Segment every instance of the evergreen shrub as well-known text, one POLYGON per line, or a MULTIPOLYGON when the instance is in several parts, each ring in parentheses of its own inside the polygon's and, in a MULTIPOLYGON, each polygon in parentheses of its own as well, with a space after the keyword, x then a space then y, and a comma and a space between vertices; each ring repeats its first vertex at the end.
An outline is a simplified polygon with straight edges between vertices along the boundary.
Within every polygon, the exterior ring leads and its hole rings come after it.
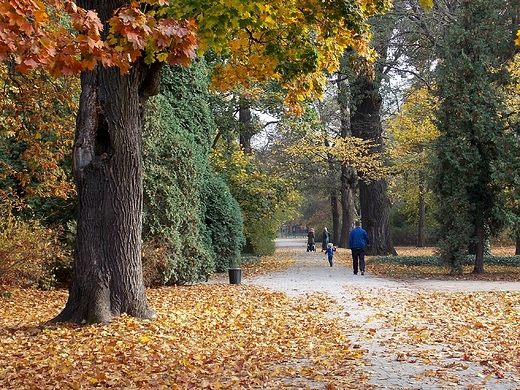
POLYGON ((238 263, 243 242, 243 222, 238 205, 223 182, 218 179, 210 172, 209 153, 215 128, 213 115, 208 105, 208 80, 203 60, 199 60, 189 67, 164 67, 162 77, 161 94, 149 100, 143 135, 144 181, 143 246, 143 265, 145 281, 148 285, 183 284, 206 280, 214 270, 224 271, 238 263))
POLYGON ((204 207, 205 224, 207 237, 211 243, 214 258, 214 262, 217 272, 222 272, 226 271, 230 268, 236 268, 240 262, 241 250, 245 243, 245 237, 243 231, 243 220, 240 208, 237 201, 232 196, 227 186, 222 179, 214 175, 208 175, 203 185, 202 196, 204 207))
MULTIPOLYGON (((396 264, 408 266, 432 266, 443 267, 447 265, 442 260, 441 256, 382 256, 376 257, 369 261, 373 263, 386 264, 396 264)), ((486 255, 484 258, 484 265, 520 267, 520 256, 500 256, 486 255)), ((461 266, 470 266, 474 265, 475 259, 475 255, 466 254, 462 257, 461 266)))

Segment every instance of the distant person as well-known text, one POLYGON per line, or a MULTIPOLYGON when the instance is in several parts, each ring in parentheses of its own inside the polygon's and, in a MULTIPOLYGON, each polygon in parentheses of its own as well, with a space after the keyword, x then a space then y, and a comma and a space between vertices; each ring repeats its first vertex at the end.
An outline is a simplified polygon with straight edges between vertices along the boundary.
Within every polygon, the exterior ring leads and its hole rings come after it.
POLYGON ((307 251, 307 252, 316 250, 315 245, 315 233, 314 228, 311 228, 308 233, 307 238, 308 236, 307 251))
POLYGON ((328 258, 328 261, 331 268, 333 266, 333 262, 334 252, 336 251, 336 247, 333 246, 333 243, 328 243, 327 248, 325 252, 328 258))
POLYGON ((322 236, 322 251, 326 251, 330 240, 330 233, 328 232, 327 227, 325 227, 322 236))
POLYGON ((368 235, 366 231, 362 228, 359 220, 355 222, 355 228, 350 232, 349 239, 349 248, 351 249, 353 262, 353 270, 355 275, 359 274, 358 273, 358 265, 362 276, 365 272, 365 247, 370 244, 370 240, 368 235))

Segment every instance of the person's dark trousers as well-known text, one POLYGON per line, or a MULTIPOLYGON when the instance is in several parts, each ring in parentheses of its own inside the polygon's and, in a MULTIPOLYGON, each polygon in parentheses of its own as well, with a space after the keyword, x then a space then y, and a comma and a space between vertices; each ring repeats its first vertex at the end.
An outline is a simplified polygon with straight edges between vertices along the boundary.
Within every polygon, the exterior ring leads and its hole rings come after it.
POLYGON ((354 273, 355 274, 359 273, 358 272, 358 266, 359 264, 359 269, 363 274, 365 271, 365 252, 364 248, 352 248, 353 267, 354 273))

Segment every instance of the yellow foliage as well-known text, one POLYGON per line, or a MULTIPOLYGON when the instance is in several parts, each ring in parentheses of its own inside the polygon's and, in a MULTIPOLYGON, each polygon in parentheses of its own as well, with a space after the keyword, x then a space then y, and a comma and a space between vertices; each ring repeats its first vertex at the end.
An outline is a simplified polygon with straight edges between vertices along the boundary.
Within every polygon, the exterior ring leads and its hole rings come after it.
POLYGON ((421 153, 424 149, 425 144, 437 138, 440 133, 434 124, 436 105, 435 99, 426 88, 417 90, 412 90, 408 96, 400 111, 388 123, 388 130, 392 135, 395 147, 392 152, 393 157, 415 153, 421 153))
POLYGON ((434 1, 432 0, 419 0, 419 2, 426 10, 430 10, 434 5, 434 1))
POLYGON ((392 170, 398 175, 392 175, 390 182, 390 194, 402 202, 402 208, 410 218, 416 218, 419 196, 424 196, 429 193, 424 178, 428 176, 427 170, 428 148, 440 134, 434 123, 436 106, 436 100, 426 88, 421 89, 412 89, 401 109, 395 116, 388 121, 387 131, 390 135, 390 140, 387 144, 392 164, 392 170))
POLYGON ((520 111, 520 54, 517 54, 509 66, 508 69, 511 75, 512 82, 508 84, 506 91, 506 103, 509 111, 508 114, 509 119, 512 120, 518 121, 518 114, 520 111))
POLYGON ((44 288, 50 288, 54 282, 52 272, 54 266, 71 264, 71 254, 67 254, 59 240, 59 231, 42 227, 35 223, 31 224, 19 221, 4 210, 0 210, 2 219, 0 226, 0 285, 23 286, 34 286, 44 288))
POLYGON ((328 163, 331 158, 337 162, 347 165, 355 169, 360 173, 363 173, 363 180, 367 181, 380 179, 386 175, 387 171, 383 164, 383 160, 380 154, 369 151, 374 146, 372 141, 354 137, 336 138, 329 147, 323 139, 315 138, 312 134, 302 138, 295 144, 286 150, 291 156, 305 157, 309 163, 328 163))
POLYGON ((369 31, 368 18, 389 8, 391 0, 364 0, 351 5, 348 11, 341 2, 326 2, 319 0, 290 0, 282 2, 268 2, 264 0, 255 0, 246 2, 231 0, 224 2, 200 1, 196 2, 187 0, 176 9, 178 19, 195 18, 197 25, 197 36, 200 41, 199 47, 202 51, 211 48, 217 53, 225 55, 225 61, 214 70, 213 87, 218 90, 232 90, 239 84, 247 86, 257 83, 264 83, 271 79, 279 80, 283 87, 288 90, 286 102, 297 112, 301 112, 300 101, 309 98, 321 97, 324 89, 324 71, 333 72, 338 69, 340 58, 346 48, 352 47, 362 56, 371 60, 375 58, 374 53, 369 46, 371 35, 369 31))

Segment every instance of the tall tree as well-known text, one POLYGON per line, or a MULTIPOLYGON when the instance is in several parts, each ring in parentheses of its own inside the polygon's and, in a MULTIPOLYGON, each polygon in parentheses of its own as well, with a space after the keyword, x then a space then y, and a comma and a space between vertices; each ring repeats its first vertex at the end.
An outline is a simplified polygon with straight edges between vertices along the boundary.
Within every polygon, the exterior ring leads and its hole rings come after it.
MULTIPOLYGON (((370 140, 373 144, 369 153, 383 153, 383 132, 381 115, 382 105, 382 98, 380 90, 380 85, 383 74, 384 65, 393 29, 393 18, 386 18, 382 16, 383 20, 374 21, 372 25, 378 25, 373 44, 380 57, 374 67, 374 75, 360 73, 351 83, 351 92, 353 108, 351 114, 351 131, 353 136, 365 140, 370 140)), ((371 238, 371 245, 367 247, 366 252, 370 255, 397 255, 390 238, 389 217, 391 204, 387 194, 388 185, 385 178, 381 178, 368 182, 364 180, 359 180, 359 192, 361 216, 363 226, 371 238)))
POLYGON ((497 88, 507 80, 503 67, 504 63, 513 53, 512 29, 515 24, 510 22, 517 18, 518 7, 504 0, 463 0, 456 14, 456 19, 444 41, 437 81, 440 104, 437 116, 440 135, 436 144, 437 154, 434 181, 434 188, 443 205, 438 218, 441 228, 440 246, 442 258, 456 271, 462 272, 462 260, 469 245, 476 244, 474 273, 484 273, 483 260, 486 229, 500 226, 498 211, 501 207, 498 196, 503 182, 508 140, 503 117, 499 114, 503 111, 503 96, 497 88))
POLYGON ((417 224, 417 247, 425 246, 426 224, 426 205, 432 206, 427 200, 431 198, 431 190, 428 185, 428 179, 433 174, 428 169, 428 157, 431 152, 433 142, 438 137, 438 131, 434 124, 434 119, 436 103, 434 97, 428 93, 426 87, 418 90, 412 89, 408 95, 399 113, 388 121, 388 128, 391 138, 390 155, 392 159, 394 174, 393 180, 394 188, 402 202, 404 211, 409 221, 417 224))
MULTIPOLYGON (((342 219, 340 238, 338 243, 339 247, 348 248, 349 232, 354 228, 357 217, 355 202, 358 185, 358 178, 356 170, 351 166, 344 162, 341 166, 341 184, 340 191, 341 195, 342 219)), ((344 62, 348 57, 348 53, 346 53, 340 72, 337 76, 337 98, 339 106, 340 126, 340 137, 345 138, 352 137, 351 120, 351 95, 349 78, 345 73, 349 72, 349 68, 344 62)))
MULTIPOLYGON (((147 64, 141 56, 132 65, 125 75, 117 68, 97 65, 91 70, 84 70, 81 75, 82 90, 76 128, 73 165, 79 206, 73 280, 66 306, 54 320, 79 323, 106 322, 122 313, 141 318, 155 318, 156 314, 148 305, 142 276, 141 243, 143 192, 142 175, 141 136, 143 121, 143 110, 149 97, 158 93, 160 63, 147 64)), ((110 31, 110 20, 118 9, 126 5, 125 1, 94 1, 86 0, 77 2, 82 8, 96 10, 104 26, 105 38, 110 31)))

